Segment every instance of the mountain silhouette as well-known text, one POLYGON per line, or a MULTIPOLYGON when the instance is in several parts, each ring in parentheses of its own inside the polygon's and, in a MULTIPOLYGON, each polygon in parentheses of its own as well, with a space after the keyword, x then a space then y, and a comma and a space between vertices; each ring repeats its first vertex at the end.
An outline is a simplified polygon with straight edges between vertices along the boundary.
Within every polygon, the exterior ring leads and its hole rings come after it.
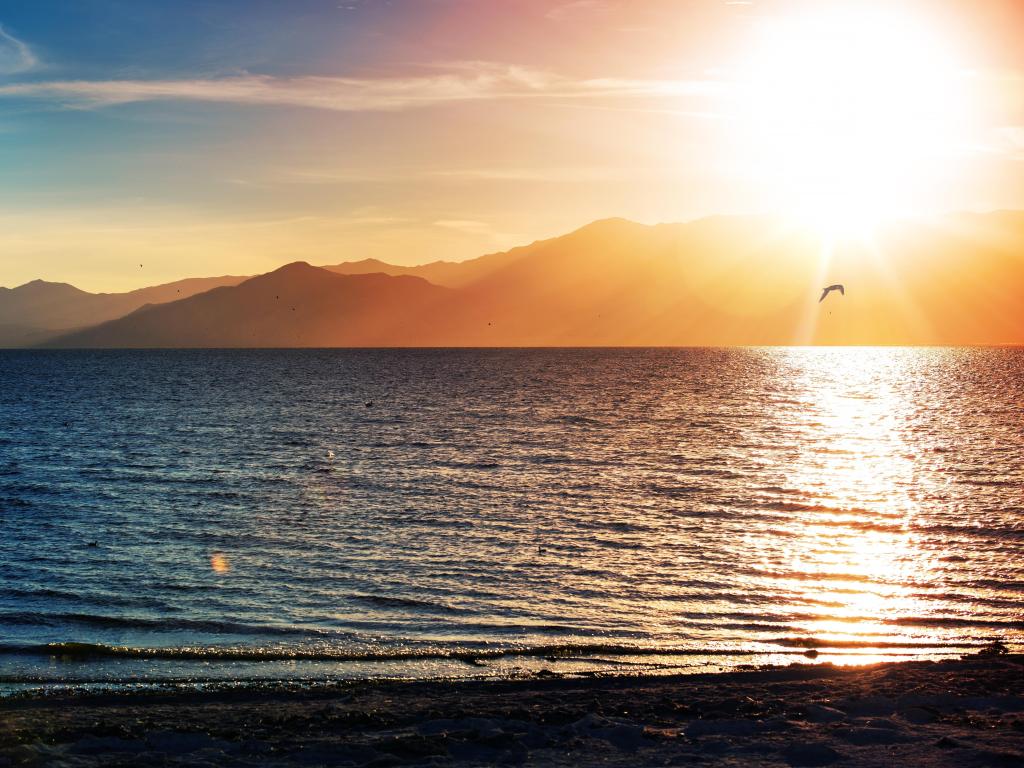
POLYGON ((827 248, 819 237, 769 217, 718 216, 681 224, 644 225, 622 219, 600 220, 566 235, 461 263, 437 262, 419 267, 400 267, 370 260, 317 268, 300 262, 231 287, 222 287, 179 301, 141 309, 121 319, 53 340, 53 346, 538 346, 853 344, 1024 344, 1024 317, 1019 298, 1024 280, 1024 212, 1001 212, 989 214, 964 214, 896 223, 879 229, 870 240, 827 248), (843 302, 817 304, 822 285, 842 283, 850 290, 843 302), (441 286, 424 279, 428 266, 440 275, 441 286))
POLYGON ((762 244, 770 224, 765 220, 750 218, 741 220, 707 219, 691 223, 648 226, 621 219, 600 220, 562 237, 535 243, 494 271, 467 286, 447 322, 445 337, 458 337, 463 345, 504 346, 648 345, 769 343, 784 321, 771 321, 776 314, 801 303, 801 280, 781 280, 777 266, 799 258, 806 250, 795 235, 771 248, 762 244), (745 275, 740 290, 728 292, 728 282, 737 274, 745 275))
POLYGON ((394 265, 375 259, 366 259, 326 266, 323 268, 342 274, 355 274, 380 273, 394 276, 407 275, 420 277, 437 285, 453 288, 460 288, 470 285, 507 266, 527 256, 548 241, 539 241, 530 245, 514 248, 506 252, 494 253, 461 262, 437 261, 415 266, 402 266, 394 265))
POLYGON ((299 261, 233 286, 220 287, 179 301, 143 307, 127 316, 53 340, 46 346, 63 347, 116 347, 139 348, 183 347, 298 347, 377 346, 429 343, 429 326, 423 325, 424 319, 441 308, 450 298, 450 291, 417 277, 370 274, 344 276, 299 261))
POLYGON ((234 285, 247 278, 234 276, 192 278, 121 293, 88 293, 68 284, 36 280, 14 288, 0 288, 0 347, 38 343, 56 335, 121 317, 145 305, 177 300, 224 285, 234 285))

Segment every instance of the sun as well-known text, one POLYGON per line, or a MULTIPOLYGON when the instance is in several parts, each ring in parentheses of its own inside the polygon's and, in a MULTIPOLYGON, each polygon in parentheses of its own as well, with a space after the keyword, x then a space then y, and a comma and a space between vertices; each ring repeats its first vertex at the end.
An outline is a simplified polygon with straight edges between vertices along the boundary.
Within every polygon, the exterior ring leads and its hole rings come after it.
POLYGON ((731 116, 740 161, 779 209, 833 235, 862 233, 883 218, 924 212, 937 184, 947 184, 966 143, 965 133, 970 117, 965 72, 951 32, 933 15, 904 3, 840 3, 821 1, 784 15, 758 20, 745 50, 737 55, 731 116))

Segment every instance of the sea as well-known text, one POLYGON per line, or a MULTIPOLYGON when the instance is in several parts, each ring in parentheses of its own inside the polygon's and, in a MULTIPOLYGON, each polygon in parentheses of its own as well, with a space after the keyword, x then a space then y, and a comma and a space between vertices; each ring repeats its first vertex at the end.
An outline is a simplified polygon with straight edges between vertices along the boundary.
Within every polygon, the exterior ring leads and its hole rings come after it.
POLYGON ((801 662, 854 664, 901 658, 938 658, 1024 647, 1024 354, 1021 348, 753 348, 745 349, 619 349, 0 351, 0 692, 324 684, 364 678, 456 678, 673 673, 801 662))

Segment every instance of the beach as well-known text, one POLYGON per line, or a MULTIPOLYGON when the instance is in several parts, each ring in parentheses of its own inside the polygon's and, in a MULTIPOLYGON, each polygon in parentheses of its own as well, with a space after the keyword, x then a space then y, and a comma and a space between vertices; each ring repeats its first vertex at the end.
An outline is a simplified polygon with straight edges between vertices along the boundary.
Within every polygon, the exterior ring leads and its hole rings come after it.
POLYGON ((549 675, 506 681, 359 681, 308 689, 280 687, 156 693, 61 694, 8 699, 0 703, 0 765, 132 766, 167 765, 292 766, 530 765, 881 766, 1024 766, 1024 655, 1004 655, 939 662, 912 662, 854 667, 805 664, 713 674, 652 677, 611 676, 563 677, 549 675))

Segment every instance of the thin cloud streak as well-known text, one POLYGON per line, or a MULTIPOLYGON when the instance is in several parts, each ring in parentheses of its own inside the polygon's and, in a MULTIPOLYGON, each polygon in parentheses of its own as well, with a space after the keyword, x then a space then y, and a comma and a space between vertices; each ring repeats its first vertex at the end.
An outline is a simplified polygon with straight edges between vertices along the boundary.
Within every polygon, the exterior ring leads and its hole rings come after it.
POLYGON ((27 71, 36 67, 39 63, 37 57, 28 45, 12 35, 0 25, 0 74, 15 74, 27 71))
POLYGON ((472 234, 482 234, 491 232, 488 224, 484 222, 473 220, 451 219, 433 221, 434 226, 445 228, 472 234))
POLYGON ((342 112, 397 111, 470 101, 537 98, 579 99, 682 96, 711 94, 718 85, 712 81, 631 80, 610 78, 574 79, 522 67, 476 64, 473 69, 427 76, 373 79, 309 76, 287 78, 253 75, 208 79, 166 80, 55 81, 8 84, 0 87, 0 97, 47 99, 71 106, 100 107, 139 102, 177 100, 250 105, 299 107, 342 112))
POLYGON ((556 183, 593 182, 627 178, 642 178, 665 175, 663 171, 653 171, 632 166, 614 167, 609 166, 575 167, 483 167, 442 169, 398 168, 387 170, 359 170, 287 169, 265 180, 259 181, 232 179, 231 184, 276 184, 335 185, 373 183, 407 183, 411 181, 451 181, 456 183, 488 181, 501 182, 549 182, 556 183))
POLYGON ((607 10, 608 4, 599 0, 574 0, 556 6, 552 8, 545 14, 545 18, 552 21, 563 21, 582 13, 597 11, 607 10))

